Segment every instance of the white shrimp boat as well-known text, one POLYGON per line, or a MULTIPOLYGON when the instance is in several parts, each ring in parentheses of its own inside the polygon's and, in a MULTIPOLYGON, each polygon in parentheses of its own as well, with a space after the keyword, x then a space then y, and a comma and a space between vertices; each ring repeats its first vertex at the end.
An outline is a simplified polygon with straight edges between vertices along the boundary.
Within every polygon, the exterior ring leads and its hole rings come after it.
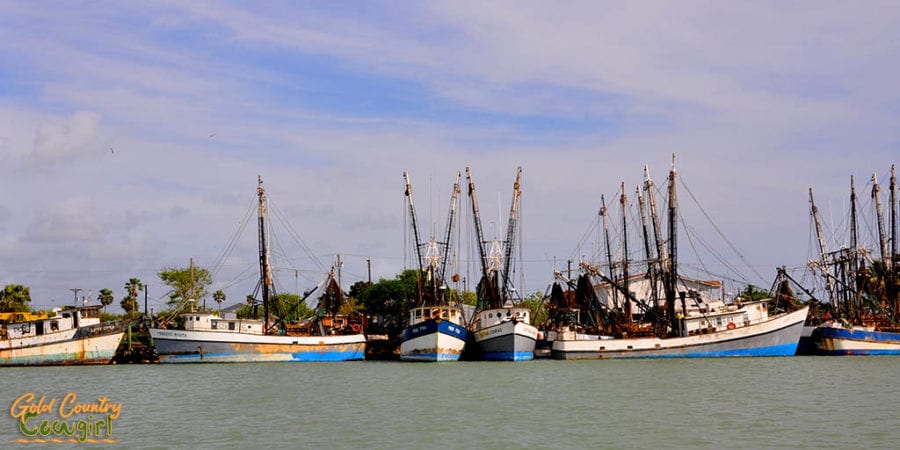
POLYGON ((52 317, 36 318, 26 313, 4 313, 4 315, 17 315, 24 320, 18 320, 14 317, 7 319, 0 327, 0 366, 68 365, 107 364, 112 360, 123 337, 126 324, 122 322, 100 323, 100 305, 71 308, 55 309, 52 317))

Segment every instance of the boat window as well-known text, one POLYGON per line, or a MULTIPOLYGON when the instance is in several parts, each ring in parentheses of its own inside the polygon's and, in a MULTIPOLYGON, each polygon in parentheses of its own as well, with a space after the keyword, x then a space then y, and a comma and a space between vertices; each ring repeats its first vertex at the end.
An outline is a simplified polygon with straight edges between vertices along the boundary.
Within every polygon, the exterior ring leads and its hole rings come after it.
POLYGON ((59 327, 58 325, 58 321, 51 321, 50 324, 50 330, 53 331, 58 331, 59 327))
POLYGON ((448 318, 449 316, 449 311, 445 310, 443 310, 442 313, 442 317, 444 318, 448 318))
POLYGON ((509 311, 507 311, 506 315, 507 317, 511 316, 511 312, 509 311))
POLYGON ((211 324, 211 328, 213 329, 217 329, 218 327, 218 322, 216 321, 212 321, 211 324))
POLYGON ((420 309, 416 309, 415 312, 415 317, 417 318, 421 318, 422 312, 420 309))
POLYGON ((235 323, 233 322, 229 322, 229 326, 228 329, 232 331, 235 330, 235 323))
POLYGON ((451 317, 454 318, 456 317, 456 310, 451 310, 450 313, 451 317))

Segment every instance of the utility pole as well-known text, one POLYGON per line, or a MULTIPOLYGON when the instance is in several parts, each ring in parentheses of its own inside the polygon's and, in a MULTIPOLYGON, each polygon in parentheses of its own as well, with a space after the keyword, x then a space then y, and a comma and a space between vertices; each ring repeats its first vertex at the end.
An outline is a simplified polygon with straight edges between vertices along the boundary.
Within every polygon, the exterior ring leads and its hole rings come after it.
POLYGON ((368 279, 368 283, 370 284, 372 283, 371 270, 371 258, 367 258, 367 267, 368 279))

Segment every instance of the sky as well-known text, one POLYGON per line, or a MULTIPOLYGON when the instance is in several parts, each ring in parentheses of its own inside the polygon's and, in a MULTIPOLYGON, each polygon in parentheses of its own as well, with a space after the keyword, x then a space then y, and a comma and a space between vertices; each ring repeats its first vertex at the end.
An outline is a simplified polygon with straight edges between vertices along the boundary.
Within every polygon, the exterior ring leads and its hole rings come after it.
MULTIPOLYGON (((71 304, 77 289, 94 300, 102 287, 114 290, 117 306, 130 277, 148 283, 150 308, 164 308, 166 290, 156 274, 167 267, 215 267, 212 290, 224 289, 228 304, 242 300, 256 285, 256 220, 244 222, 255 201, 258 175, 286 227, 273 251, 279 290, 295 292, 312 288, 341 254, 343 287, 367 278, 369 260, 373 279, 391 278, 410 264, 409 225, 402 173, 409 171, 422 235, 442 235, 456 171, 472 170, 486 239, 503 238, 517 166, 523 169, 516 271, 519 292, 543 291, 569 260, 602 263, 598 215, 602 195, 610 209, 611 241, 621 256, 620 185, 626 184, 630 253, 638 258, 642 247, 634 207, 645 164, 661 189, 675 156, 684 233, 696 231, 696 239, 679 237, 685 270, 700 267, 727 278, 768 287, 779 265, 800 271, 812 257, 808 189, 813 187, 831 247, 844 244, 850 177, 856 178, 866 245, 873 244, 872 175, 877 174, 886 194, 890 168, 899 158, 900 2, 763 1, 702 2, 521 1, 171 2, 0 2, 0 283, 28 285, 35 307, 71 304), (718 259, 704 259, 700 241, 722 250, 718 259)), ((467 279, 477 277, 464 188, 456 268, 467 279)))

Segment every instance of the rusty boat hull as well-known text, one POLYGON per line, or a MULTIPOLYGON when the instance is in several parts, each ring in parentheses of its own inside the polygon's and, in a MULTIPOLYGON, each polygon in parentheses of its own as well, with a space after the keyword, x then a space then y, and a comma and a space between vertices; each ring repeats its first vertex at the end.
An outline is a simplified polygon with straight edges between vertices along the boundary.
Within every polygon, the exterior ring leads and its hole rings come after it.
POLYGON ((268 335, 211 331, 191 331, 151 328, 150 332, 161 363, 224 363, 247 362, 330 362, 363 360, 365 356, 366 338, 364 334, 316 336, 268 335))
POLYGON ((0 349, 0 366, 43 366, 66 365, 87 365, 108 364, 113 358, 125 332, 121 324, 101 324, 45 334, 30 338, 4 340, 0 349))

